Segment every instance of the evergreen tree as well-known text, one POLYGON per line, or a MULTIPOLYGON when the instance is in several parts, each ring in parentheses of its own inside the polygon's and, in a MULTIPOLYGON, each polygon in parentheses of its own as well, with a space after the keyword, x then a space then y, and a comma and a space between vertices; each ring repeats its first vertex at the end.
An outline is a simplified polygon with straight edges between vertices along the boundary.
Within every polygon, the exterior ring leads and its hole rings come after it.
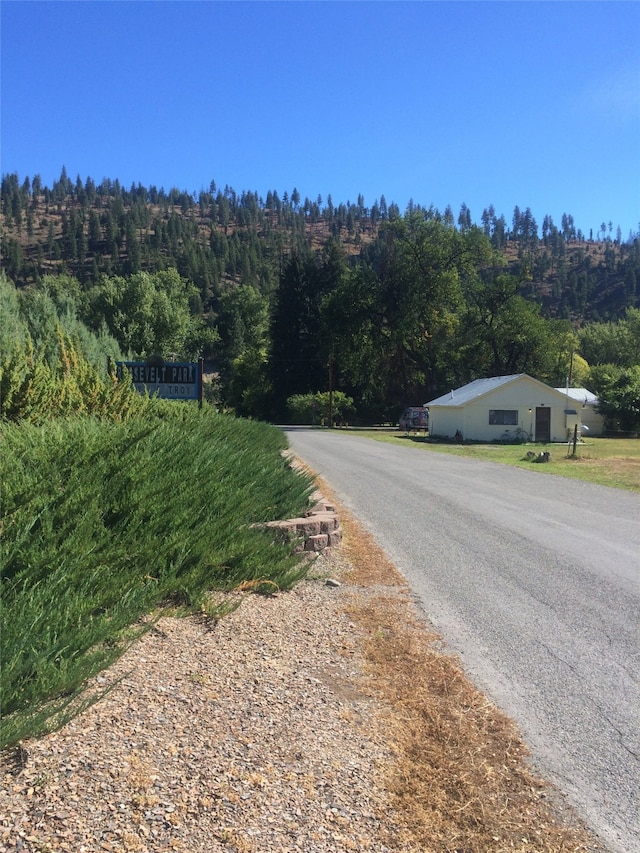
POLYGON ((320 336, 322 295, 322 278, 312 256, 294 253, 284 268, 275 297, 270 333, 271 347, 269 362, 269 376, 273 390, 273 414, 279 421, 287 416, 286 400, 293 395, 324 389, 327 383, 327 364, 323 361, 320 336))
POLYGON ((458 224, 461 230, 465 231, 471 228, 472 223, 471 218, 471 214, 469 209, 464 202, 461 206, 460 212, 458 218, 458 224))

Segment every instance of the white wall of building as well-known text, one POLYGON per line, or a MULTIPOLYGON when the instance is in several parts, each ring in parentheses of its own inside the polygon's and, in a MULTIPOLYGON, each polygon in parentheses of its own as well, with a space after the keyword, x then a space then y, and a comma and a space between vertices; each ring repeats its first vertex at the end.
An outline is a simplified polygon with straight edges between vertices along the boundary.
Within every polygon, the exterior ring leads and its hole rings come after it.
POLYGON ((451 399, 451 405, 430 405, 430 435, 453 438, 459 429, 464 439, 490 442, 500 440, 508 429, 513 434, 518 427, 528 433, 531 439, 536 441, 536 408, 546 407, 550 409, 550 441, 563 442, 573 435, 573 428, 577 424, 580 429, 582 407, 571 400, 568 407, 565 395, 527 376, 523 376, 461 406, 455 405, 455 391, 451 399), (490 424, 490 410, 517 410, 518 424, 490 424), (565 414, 567 408, 576 410, 575 416, 565 414))

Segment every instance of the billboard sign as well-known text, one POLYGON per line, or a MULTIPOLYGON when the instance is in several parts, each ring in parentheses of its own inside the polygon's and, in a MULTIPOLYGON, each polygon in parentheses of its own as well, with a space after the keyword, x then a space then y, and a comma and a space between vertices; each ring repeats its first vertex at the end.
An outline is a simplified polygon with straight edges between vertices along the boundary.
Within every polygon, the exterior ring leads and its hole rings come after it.
POLYGON ((151 359, 145 362, 116 362, 117 376, 121 379, 126 370, 130 374, 133 384, 139 392, 158 396, 165 399, 182 400, 201 400, 202 378, 202 363, 178 362, 165 362, 160 359, 151 359))

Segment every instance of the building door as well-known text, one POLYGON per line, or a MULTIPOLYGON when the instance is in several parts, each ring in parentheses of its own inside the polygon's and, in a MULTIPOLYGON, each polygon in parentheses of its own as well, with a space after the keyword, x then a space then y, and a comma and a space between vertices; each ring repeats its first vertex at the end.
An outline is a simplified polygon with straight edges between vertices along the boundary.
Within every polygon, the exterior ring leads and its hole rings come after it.
POLYGON ((550 440, 551 408, 547 407, 536 407, 535 428, 535 441, 548 443, 550 440))

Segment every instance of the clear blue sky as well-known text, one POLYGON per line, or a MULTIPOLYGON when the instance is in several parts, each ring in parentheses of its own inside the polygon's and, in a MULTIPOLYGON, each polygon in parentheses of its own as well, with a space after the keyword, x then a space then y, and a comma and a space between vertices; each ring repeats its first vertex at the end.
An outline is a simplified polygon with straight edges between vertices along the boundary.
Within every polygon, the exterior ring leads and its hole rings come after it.
POLYGON ((611 221, 625 239, 640 229, 640 2, 462 2, 233 2, 149 0, 145 2, 36 2, 4 2, 0 5, 2 46, 1 172, 40 177, 50 186, 65 165, 70 178, 117 179, 128 188, 132 183, 197 192, 215 180, 218 187, 255 191, 264 198, 269 189, 290 193, 295 186, 303 198, 356 202, 360 193, 368 207, 382 195, 404 211, 409 201, 455 212, 466 202, 476 223, 490 204, 511 223, 514 206, 530 208, 539 225, 548 213, 559 227, 565 212, 586 235, 611 221))

